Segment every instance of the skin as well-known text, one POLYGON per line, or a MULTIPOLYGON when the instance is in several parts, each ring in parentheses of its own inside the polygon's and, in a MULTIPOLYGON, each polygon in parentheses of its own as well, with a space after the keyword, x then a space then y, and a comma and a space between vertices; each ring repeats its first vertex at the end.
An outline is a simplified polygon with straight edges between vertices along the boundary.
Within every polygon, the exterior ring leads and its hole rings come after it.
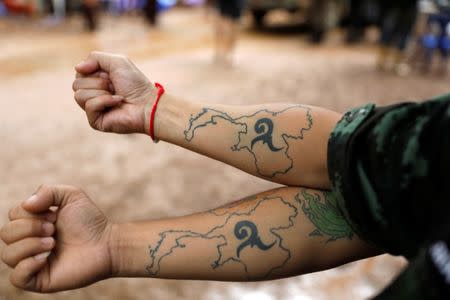
MULTIPOLYGON (((194 151, 233 166, 253 175, 285 185, 326 189, 330 188, 327 166, 327 146, 329 135, 342 115, 322 108, 295 104, 270 104, 247 106, 218 105, 191 101, 172 95, 167 91, 161 98, 156 111, 154 126, 157 139, 194 151), (263 141, 251 143, 268 132, 268 123, 261 125, 259 134, 254 126, 262 119, 269 119, 272 124, 272 133, 269 141, 274 147, 266 147, 269 143, 263 141), (274 148, 283 150, 273 152, 274 148)), ((107 132, 149 134, 150 113, 158 91, 129 59, 122 56, 93 52, 87 59, 76 67, 77 77, 73 84, 76 101, 86 113, 90 125, 95 129, 107 132)))
MULTIPOLYGON (((163 278, 237 281, 270 280, 322 270, 381 253, 355 235, 341 214, 332 193, 316 189, 330 187, 327 171, 326 156, 328 138, 340 115, 320 108, 295 104, 271 104, 256 106, 233 106, 204 104, 193 102, 165 93, 160 100, 154 122, 156 138, 185 148, 224 162, 259 177, 286 185, 282 188, 258 194, 210 211, 183 217, 122 224, 111 223, 82 190, 67 186, 43 186, 30 198, 9 211, 10 222, 1 229, 0 236, 6 245, 2 252, 2 259, 12 270, 10 279, 12 284, 21 289, 45 293, 78 288, 112 277, 137 277, 146 276, 163 278), (301 186, 317 188, 307 189, 301 186)), ((76 78, 73 84, 76 102, 86 113, 89 124, 96 130, 119 133, 149 133, 150 113, 158 91, 130 60, 122 56, 93 51, 86 60, 76 66, 76 78)))
POLYGON ((233 51, 235 47, 237 41, 239 26, 239 22, 235 20, 223 16, 219 14, 216 18, 215 23, 215 62, 221 64, 228 66, 232 66, 232 59, 233 51))
POLYGON ((11 209, 9 213, 9 222, 0 230, 0 236, 7 246, 2 250, 2 259, 4 263, 13 269, 10 276, 10 280, 13 285, 21 289, 38 292, 52 292, 85 286, 108 277, 111 269, 110 256, 108 246, 110 240, 111 224, 93 202, 80 190, 72 187, 64 186, 42 186, 36 193, 25 202, 11 209), (44 224, 52 229, 48 231, 44 230, 44 224), (51 207, 58 207, 56 214, 51 207), (42 240, 50 238, 52 240, 46 241, 42 240), (57 239, 54 232, 58 232, 57 239))
POLYGON ((24 290, 45 293, 80 288, 101 280, 113 277, 142 277, 234 281, 249 281, 277 279, 327 269, 349 262, 378 254, 378 251, 355 236, 342 217, 334 214, 332 206, 326 204, 327 192, 293 187, 286 187, 258 194, 210 211, 182 217, 121 224, 110 222, 82 190, 68 186, 42 186, 32 197, 12 209, 9 213, 10 222, 1 229, 0 236, 7 246, 3 250, 2 260, 12 268, 10 280, 13 285, 24 290), (334 221, 326 221, 319 225, 314 222, 314 216, 308 212, 312 205, 312 201, 324 204, 321 214, 334 221), (58 237, 53 237, 56 229, 58 237))

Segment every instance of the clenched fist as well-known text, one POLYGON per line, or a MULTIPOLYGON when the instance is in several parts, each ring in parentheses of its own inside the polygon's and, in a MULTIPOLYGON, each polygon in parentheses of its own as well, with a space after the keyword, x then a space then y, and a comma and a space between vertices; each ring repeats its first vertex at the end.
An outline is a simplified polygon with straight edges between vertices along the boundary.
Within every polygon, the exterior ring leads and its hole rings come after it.
POLYGON ((76 79, 73 84, 73 89, 75 93, 75 99, 81 108, 85 110, 90 125, 95 129, 106 132, 125 133, 148 133, 148 117, 157 93, 156 89, 143 73, 126 57, 119 55, 97 52, 92 52, 87 59, 76 66, 76 79))
POLYGON ((0 236, 7 246, 2 250, 2 261, 13 269, 10 278, 12 284, 21 289, 38 292, 52 292, 82 287, 111 276, 111 261, 109 245, 112 225, 104 215, 84 193, 78 189, 66 186, 43 186, 29 199, 18 206, 10 210, 9 216, 10 222, 1 229, 0 236))

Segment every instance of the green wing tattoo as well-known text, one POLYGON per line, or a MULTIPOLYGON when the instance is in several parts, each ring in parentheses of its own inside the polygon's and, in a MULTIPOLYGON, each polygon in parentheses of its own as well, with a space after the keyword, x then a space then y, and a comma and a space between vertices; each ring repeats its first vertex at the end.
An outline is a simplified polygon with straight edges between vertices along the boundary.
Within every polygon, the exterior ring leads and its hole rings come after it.
POLYGON ((353 235, 353 231, 338 208, 336 199, 333 193, 329 192, 320 193, 323 195, 323 201, 319 194, 312 194, 305 190, 304 189, 301 193, 305 201, 296 200, 302 202, 302 209, 304 213, 313 224, 315 225, 316 229, 310 233, 310 236, 326 236, 330 238, 326 241, 328 242, 335 241, 342 238, 352 239, 353 235))

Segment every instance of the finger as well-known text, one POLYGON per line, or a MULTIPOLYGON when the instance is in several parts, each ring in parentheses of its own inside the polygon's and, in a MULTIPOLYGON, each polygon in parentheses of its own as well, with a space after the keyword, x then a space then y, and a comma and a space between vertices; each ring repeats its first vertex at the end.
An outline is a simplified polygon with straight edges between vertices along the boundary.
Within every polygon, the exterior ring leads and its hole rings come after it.
POLYGON ((49 251, 55 247, 55 241, 53 237, 46 237, 42 238, 36 237, 26 238, 4 247, 2 257, 3 262, 12 268, 16 267, 17 264, 22 260, 27 258, 38 254, 44 252, 49 251))
POLYGON ((76 72, 76 76, 75 74, 76 79, 81 78, 96 77, 100 77, 105 79, 109 79, 109 74, 103 71, 99 71, 94 73, 88 74, 82 74, 78 72, 76 72))
POLYGON ((28 199, 22 203, 22 206, 27 212, 37 214, 47 212, 50 208, 54 206, 59 207, 63 206, 71 200, 77 200, 79 196, 84 196, 85 194, 79 189, 74 187, 62 185, 43 185, 28 199))
POLYGON ((87 59, 81 62, 77 65, 75 66, 75 70, 79 73, 85 75, 91 74, 95 72, 100 70, 100 66, 97 62, 97 61, 88 57, 87 59))
POLYGON ((43 213, 38 214, 34 214, 26 211, 22 206, 17 206, 11 209, 10 210, 8 216, 10 221, 13 221, 19 219, 37 219, 47 221, 54 223, 56 220, 56 213, 52 211, 48 211, 43 213))
POLYGON ((104 90, 108 90, 109 86, 109 81, 106 79, 99 77, 89 77, 85 78, 79 78, 73 81, 72 87, 73 91, 76 91, 80 89, 89 89, 104 90))
POLYGON ((116 95, 112 96, 113 95, 105 95, 99 97, 88 100, 85 104, 85 109, 90 125, 94 128, 102 130, 101 128, 96 128, 98 127, 96 123, 103 112, 106 108, 113 107, 121 103, 124 97, 116 95))
POLYGON ((96 71, 102 70, 108 73, 110 73, 112 70, 111 66, 115 65, 116 66, 121 63, 125 64, 128 60, 125 56, 121 55, 114 54, 96 51, 91 52, 87 59, 82 62, 75 67, 76 71, 82 74, 88 74, 92 73, 96 71))
POLYGON ((17 264, 10 277, 10 281, 15 287, 26 290, 35 290, 35 275, 46 265, 47 259, 51 252, 47 251, 39 254, 32 257, 27 258, 21 261, 17 264))
POLYGON ((90 90, 80 89, 75 92, 74 97, 78 105, 83 109, 85 109, 85 104, 88 100, 104 95, 110 95, 110 93, 106 90, 90 90))
POLYGON ((1 229, 0 233, 0 237, 7 245, 11 244, 28 237, 38 237, 36 236, 44 237, 51 236, 55 231, 55 227, 52 223, 39 220, 35 219, 18 219, 7 224, 1 229))

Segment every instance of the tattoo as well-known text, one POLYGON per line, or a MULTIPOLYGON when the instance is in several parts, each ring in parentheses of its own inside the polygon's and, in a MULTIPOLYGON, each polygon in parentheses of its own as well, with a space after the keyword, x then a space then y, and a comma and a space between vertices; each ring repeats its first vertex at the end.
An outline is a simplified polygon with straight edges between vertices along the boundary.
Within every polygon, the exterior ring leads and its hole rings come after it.
POLYGON ((272 178, 279 174, 285 174, 291 170, 293 166, 293 160, 289 154, 291 140, 303 139, 305 134, 312 129, 313 121, 310 108, 300 105, 294 105, 279 111, 272 111, 265 109, 261 110, 249 115, 245 115, 234 118, 224 112, 215 109, 207 108, 203 108, 201 112, 190 118, 188 127, 184 132, 186 141, 190 142, 194 139, 197 132, 209 126, 215 126, 220 122, 225 122, 235 128, 234 140, 230 142, 230 149, 237 152, 242 151, 246 151, 252 155, 257 173, 263 177, 272 178), (296 120, 301 120, 301 124, 296 128, 285 128, 279 125, 283 119, 282 119, 288 113, 295 114, 299 116, 296 120), (263 159, 261 158, 270 154, 272 159, 263 159), (273 167, 273 161, 277 161, 277 165, 273 167))
POLYGON ((277 152, 283 149, 284 148, 277 148, 273 146, 272 141, 273 124, 272 120, 271 120, 267 118, 263 118, 258 120, 255 124, 255 132, 260 134, 261 132, 262 134, 253 139, 251 143, 251 149, 253 149, 254 144, 259 141, 263 141, 263 144, 267 144, 271 151, 276 152, 277 152))
POLYGON ((241 240, 247 238, 237 249, 237 257, 240 257, 240 253, 245 247, 249 246, 252 248, 255 246, 262 250, 269 250, 274 245, 276 241, 269 245, 265 245, 261 240, 258 234, 258 230, 255 224, 249 221, 240 221, 235 225, 234 233, 237 238, 241 240), (250 237, 248 232, 246 228, 250 229, 250 237))
POLYGON ((315 225, 316 229, 310 233, 310 236, 327 236, 328 238, 327 242, 335 241, 342 238, 346 238, 351 240, 353 236, 353 232, 351 228, 340 211, 337 204, 336 198, 332 192, 322 192, 323 197, 316 193, 310 193, 306 190, 302 190, 301 194, 302 194, 304 200, 302 200, 297 195, 296 199, 303 206, 301 206, 304 213, 311 222, 315 225))
POLYGON ((224 210, 220 209, 218 213, 212 213, 221 220, 220 224, 203 233, 190 230, 170 230, 161 232, 157 243, 149 248, 150 262, 146 269, 151 276, 159 275, 165 264, 177 251, 181 251, 200 241, 204 247, 212 247, 215 253, 214 257, 205 260, 205 265, 199 267, 215 270, 227 266, 238 268, 246 275, 248 280, 264 279, 279 269, 284 267, 291 257, 291 251, 284 245, 282 233, 294 226, 294 220, 298 215, 298 208, 281 196, 269 195, 248 201, 249 205, 228 207, 224 210), (271 210, 276 210, 287 217, 281 221, 275 214, 270 215, 266 213, 271 210), (248 259, 255 255, 260 255, 264 261, 248 259), (257 224, 251 220, 264 220, 261 224, 257 224), (270 243, 263 243, 262 238, 270 243), (234 235, 229 234, 234 231, 234 235))
POLYGON ((236 201, 232 202, 220 207, 210 210, 209 213, 211 213, 217 216, 223 216, 232 213, 232 211, 241 210, 241 211, 246 208, 253 207, 254 203, 253 202, 258 199, 258 196, 254 195, 253 195, 236 201))

